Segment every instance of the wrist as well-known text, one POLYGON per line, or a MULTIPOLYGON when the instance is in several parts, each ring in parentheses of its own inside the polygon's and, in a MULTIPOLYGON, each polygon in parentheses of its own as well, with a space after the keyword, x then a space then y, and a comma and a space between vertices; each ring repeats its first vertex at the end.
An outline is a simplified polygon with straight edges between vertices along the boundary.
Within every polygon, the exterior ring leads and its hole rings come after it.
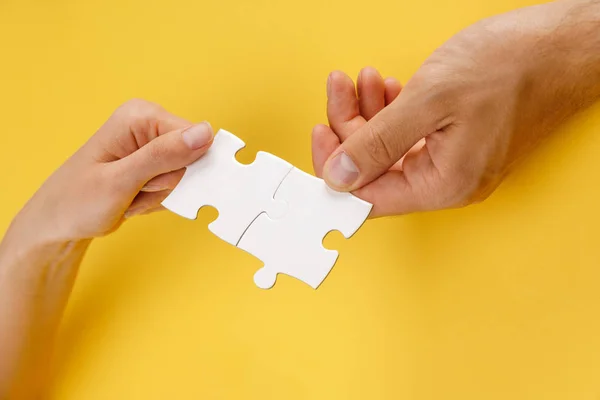
POLYGON ((48 178, 22 208, 14 218, 9 229, 12 235, 18 236, 20 241, 34 244, 57 245, 89 239, 80 229, 81 221, 87 221, 85 207, 80 207, 81 200, 71 194, 71 182, 65 184, 66 178, 62 175, 64 165, 48 178))
POLYGON ((24 259, 30 259, 31 255, 37 255, 33 258, 46 259, 50 260, 58 257, 71 249, 79 249, 86 246, 90 243, 90 239, 80 239, 68 238, 61 235, 56 227, 52 227, 44 217, 37 217, 28 213, 29 209, 25 208, 14 218, 5 235, 0 245, 0 264, 2 264, 6 257, 10 257, 14 261, 24 259))

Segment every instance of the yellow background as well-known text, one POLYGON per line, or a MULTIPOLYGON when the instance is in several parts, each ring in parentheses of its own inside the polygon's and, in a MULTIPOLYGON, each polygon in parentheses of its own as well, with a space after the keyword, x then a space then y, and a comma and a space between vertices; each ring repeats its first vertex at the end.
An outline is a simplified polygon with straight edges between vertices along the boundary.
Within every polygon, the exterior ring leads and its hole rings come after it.
MULTIPOLYGON (((270 292, 255 288, 251 277, 261 262, 213 237, 205 226, 217 215, 214 209, 203 210, 196 222, 168 213, 138 218, 108 238, 95 241, 84 263, 60 334, 58 359, 51 394, 53 399, 502 399, 596 399, 600 397, 600 160, 600 108, 594 108, 555 135, 485 203, 464 209, 369 221, 350 241, 334 233, 324 243, 341 251, 339 262, 318 292, 284 276, 270 292)), ((135 96, 154 101, 193 121, 207 120, 242 137, 249 145, 238 158, 249 163, 258 149, 271 152, 310 172, 310 132, 313 125, 325 121, 325 81, 329 71, 340 68, 355 76, 362 66, 371 65, 406 82, 428 54, 458 30, 483 17, 533 3, 523 0, 428 0, 180 1, 125 0, 101 2, 75 1, 7 0, 0 1, 0 229, 4 229, 38 185, 91 135, 120 103, 135 96)))

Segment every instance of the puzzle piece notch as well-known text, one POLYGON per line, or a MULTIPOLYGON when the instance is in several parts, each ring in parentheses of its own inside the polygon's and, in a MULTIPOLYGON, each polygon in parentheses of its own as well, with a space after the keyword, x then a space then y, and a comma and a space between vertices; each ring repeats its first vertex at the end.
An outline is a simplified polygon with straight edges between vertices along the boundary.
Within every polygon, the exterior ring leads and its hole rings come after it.
POLYGON ((263 261, 264 266, 255 273, 254 280, 259 288, 268 289, 274 285, 278 274, 282 273, 300 280, 316 289, 328 275, 338 258, 338 251, 325 249, 322 244, 325 236, 333 230, 338 230, 348 239, 362 226, 370 212, 373 205, 347 193, 337 192, 331 189, 320 179, 294 168, 286 177, 275 194, 274 199, 285 201, 289 206, 288 211, 282 218, 274 220, 265 214, 260 214, 249 227, 240 240, 237 246, 263 261))
POLYGON ((204 156, 188 166, 182 179, 178 185, 162 203, 164 207, 177 214, 189 219, 196 219, 199 209, 204 206, 214 206, 219 213, 217 219, 210 223, 208 227, 211 232, 228 243, 236 245, 248 227, 257 216, 264 212, 273 218, 280 218, 286 213, 287 205, 284 201, 276 201, 273 196, 286 175, 294 168, 291 164, 269 153, 259 151, 254 162, 247 165, 239 163, 235 158, 235 154, 246 145, 240 138, 225 130, 218 130, 212 145, 204 156))

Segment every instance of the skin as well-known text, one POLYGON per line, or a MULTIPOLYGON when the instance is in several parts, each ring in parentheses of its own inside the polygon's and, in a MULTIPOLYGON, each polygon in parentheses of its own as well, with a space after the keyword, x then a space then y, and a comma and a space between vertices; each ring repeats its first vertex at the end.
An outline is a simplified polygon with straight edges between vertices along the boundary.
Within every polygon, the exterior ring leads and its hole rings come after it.
MULTIPOLYGON (((332 72, 327 84, 329 126, 319 125, 313 131, 313 160, 316 173, 338 190, 351 191, 374 204, 372 217, 460 206, 485 198, 496 187, 515 162, 568 117, 593 103, 600 95, 600 0, 568 0, 527 8, 479 22, 453 37, 430 57, 404 88, 393 78, 384 79, 372 68, 363 69, 356 85, 342 72, 332 72), (339 180, 339 167, 350 174, 339 180), (342 163, 340 153, 348 156, 342 163)), ((53 340, 81 262, 92 239, 116 230, 128 217, 160 210, 160 203, 183 177, 183 168, 203 155, 212 143, 212 129, 205 123, 194 125, 146 101, 134 100, 120 107, 89 141, 46 181, 13 221, 0 246, 0 398, 30 399, 43 394, 50 364, 53 340)))
POLYGON ((403 89, 394 79, 384 80, 372 67, 361 71, 356 87, 348 76, 338 71, 331 73, 328 83, 328 126, 320 125, 313 130, 313 162, 315 171, 335 190, 350 191, 375 205, 371 217, 466 206, 487 198, 517 162, 568 118, 595 102, 600 96, 600 0, 567 0, 522 9, 481 21, 457 34, 432 54, 403 89))
POLYGON ((184 167, 204 154, 212 142, 213 131, 207 123, 195 125, 166 111, 157 105, 140 100, 133 100, 121 106, 87 143, 49 178, 13 221, 0 246, 0 363, 0 399, 23 399, 36 398, 42 393, 48 373, 54 336, 72 288, 81 261, 92 239, 108 234, 118 228, 126 218, 161 209, 160 203, 176 185, 184 174, 184 167))

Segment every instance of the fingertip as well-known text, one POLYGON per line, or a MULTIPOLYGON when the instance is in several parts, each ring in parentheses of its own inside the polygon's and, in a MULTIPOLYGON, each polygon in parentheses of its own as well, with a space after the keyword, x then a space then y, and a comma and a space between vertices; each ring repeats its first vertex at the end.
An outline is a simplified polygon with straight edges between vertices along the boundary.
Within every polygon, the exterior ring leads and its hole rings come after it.
POLYGON ((329 124, 333 130, 342 140, 346 138, 354 132, 364 121, 360 115, 358 100, 354 83, 348 75, 340 71, 333 71, 330 76, 329 89, 329 93, 327 101, 327 115, 329 124))
POLYGON ((367 67, 362 68, 359 73, 358 75, 357 82, 383 82, 383 78, 379 72, 375 67, 369 66, 365 66, 367 67))
MULTIPOLYGON (((172 131, 159 136, 125 158, 119 160, 119 164, 125 164, 132 181, 140 188, 153 178, 185 167, 196 161, 206 153, 212 144, 214 139, 212 128, 209 123, 203 122, 187 128, 172 131)), ((145 193, 152 190, 144 190, 145 193)))
POLYGON ((385 87, 384 80, 376 68, 368 66, 362 69, 359 74, 357 88, 360 113, 367 121, 372 118, 385 107, 385 87))
POLYGON ((182 133, 183 140, 188 147, 192 150, 198 150, 203 148, 207 148, 212 142, 214 135, 212 126, 206 121, 197 124, 192 126, 184 130, 182 133))
POLYGON ((401 86, 401 84, 399 80, 393 77, 388 77, 384 79, 384 83, 387 85, 392 86, 401 86))
POLYGON ((312 133, 313 138, 314 138, 326 133, 326 132, 331 129, 326 125, 324 124, 318 124, 313 128, 312 133))
POLYGON ((350 79, 350 77, 344 72, 340 70, 334 70, 330 73, 330 77, 332 80, 332 82, 336 80, 343 80, 350 79))
POLYGON ((354 189, 355 184, 360 176, 359 169, 349 155, 345 151, 340 150, 326 160, 323 170, 323 178, 332 189, 339 191, 350 191, 354 189))
POLYGON ((312 135, 312 150, 313 168, 317 177, 321 178, 324 165, 330 155, 339 147, 340 143, 339 139, 329 126, 323 124, 319 124, 313 128, 312 135))
POLYGON ((359 79, 363 79, 369 77, 378 77, 382 79, 381 75, 378 70, 374 67, 370 66, 366 66, 360 70, 358 77, 359 79))
POLYGON ((392 77, 389 77, 384 80, 385 92, 385 100, 386 106, 395 100, 402 90, 402 84, 397 79, 392 77))
POLYGON ((350 88, 354 94, 354 83, 352 79, 345 73, 343 71, 335 70, 330 75, 331 95, 342 94, 347 94, 350 88))

